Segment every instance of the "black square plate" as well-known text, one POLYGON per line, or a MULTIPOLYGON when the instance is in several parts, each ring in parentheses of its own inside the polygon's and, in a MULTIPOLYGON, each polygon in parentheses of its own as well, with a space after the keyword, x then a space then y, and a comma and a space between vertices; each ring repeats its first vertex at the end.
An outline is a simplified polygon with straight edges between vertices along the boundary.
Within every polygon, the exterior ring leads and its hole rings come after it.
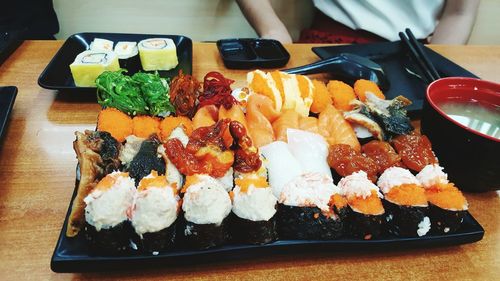
POLYGON ((8 86, 4 87, 0 87, 0 139, 2 138, 4 129, 6 128, 7 124, 8 118, 12 109, 18 91, 17 87, 11 86, 8 86))
POLYGON ((69 37, 44 70, 39 77, 38 84, 43 88, 55 90, 62 90, 66 92, 88 92, 95 93, 95 87, 79 87, 75 86, 74 82, 69 66, 74 60, 78 54, 88 49, 92 41, 96 38, 100 38, 113 41, 115 44, 120 41, 133 41, 138 42, 145 39, 152 38, 169 38, 173 40, 176 46, 178 59, 179 63, 176 68, 168 71, 159 71, 160 76, 173 78, 181 70, 186 74, 192 74, 192 42, 190 38, 184 36, 174 35, 127 34, 113 33, 78 33, 69 37))
MULTIPOLYGON (((390 248, 416 248, 453 245, 476 242, 483 238, 484 230, 481 226, 468 212, 460 229, 455 233, 443 235, 436 235, 432 234, 416 238, 403 238, 390 235, 386 235, 378 239, 369 240, 355 239, 351 237, 344 237, 334 240, 279 240, 270 244, 260 245, 229 243, 221 247, 204 250, 193 250, 186 246, 177 244, 175 248, 167 252, 162 252, 157 255, 135 253, 119 256, 110 256, 94 255, 90 253, 83 233, 79 233, 75 238, 69 238, 65 236, 69 216, 72 204, 70 204, 64 223, 51 260, 51 269, 55 272, 80 272, 114 270, 120 270, 124 268, 165 267, 180 265, 192 265, 205 262, 224 261, 287 253, 302 253, 308 251, 319 251, 326 252, 330 251, 377 250, 382 250, 390 248)), ((76 195, 76 187, 71 201, 76 195)))
MULTIPOLYGON (((418 73, 418 68, 411 60, 401 41, 393 42, 369 44, 347 45, 319 47, 313 47, 312 49, 320 58, 325 59, 344 53, 350 53, 369 58, 382 66, 383 69, 388 78, 390 85, 390 89, 384 92, 387 98, 391 99, 399 95, 403 95, 411 100, 414 103, 407 108, 411 115, 418 112, 422 109, 427 85, 420 78, 409 72, 418 73)), ((430 49, 424 46, 424 50, 440 75, 442 77, 450 77, 457 76, 478 78, 477 76, 430 49)))
POLYGON ((290 55, 280 42, 276 40, 268 39, 242 38, 236 38, 232 39, 217 40, 217 46, 224 63, 227 68, 236 69, 269 68, 275 68, 283 66, 288 62, 290 55))

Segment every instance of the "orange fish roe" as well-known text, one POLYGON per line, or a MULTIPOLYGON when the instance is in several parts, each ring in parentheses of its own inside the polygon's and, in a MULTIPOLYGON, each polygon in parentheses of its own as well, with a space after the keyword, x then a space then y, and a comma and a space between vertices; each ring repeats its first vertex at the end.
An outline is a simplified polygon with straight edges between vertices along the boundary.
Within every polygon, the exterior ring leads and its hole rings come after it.
POLYGON ((353 109, 353 106, 349 103, 357 98, 355 94, 354 90, 351 86, 341 81, 336 80, 332 80, 327 84, 327 88, 334 105, 337 109, 344 111, 348 111, 353 109))
POLYGON ((333 194, 330 198, 329 205, 332 209, 335 207, 339 210, 343 208, 348 205, 347 199, 343 196, 339 194, 333 194))
POLYGON ((269 186, 267 180, 263 177, 242 177, 244 178, 239 178, 235 179, 235 185, 239 186, 241 192, 247 192, 250 185, 254 185, 254 187, 259 188, 266 188, 269 186))
POLYGON ((158 134, 159 131, 160 121, 158 118, 149 116, 135 116, 132 121, 133 121, 133 135, 134 135, 141 138, 147 138, 151 136, 153 134, 158 134))
POLYGON ((129 175, 129 173, 125 172, 121 172, 119 173, 109 174, 107 175, 99 181, 95 188, 96 189, 105 190, 113 186, 118 178, 121 177, 128 177, 129 175))
POLYGON ((198 175, 189 175, 185 177, 185 182, 181 190, 182 193, 185 193, 189 187, 190 186, 195 184, 199 182, 199 180, 198 175))
POLYGON ((165 176, 159 176, 157 172, 153 170, 152 169, 151 174, 152 177, 144 177, 140 182, 138 186, 138 190, 145 190, 151 187, 163 187, 167 185, 168 185, 167 180, 165 176))
POLYGON ((363 79, 358 79, 354 84, 354 91, 356 95, 360 101, 365 102, 366 100, 366 93, 370 92, 371 93, 382 99, 386 99, 384 95, 380 89, 377 84, 372 81, 363 79))
POLYGON ((425 190, 425 194, 429 202, 443 209, 450 210, 463 210, 467 209, 467 201, 460 190, 451 183, 446 184, 442 183, 434 186, 425 190))
POLYGON ((384 209, 381 200, 378 196, 376 191, 372 190, 371 196, 365 198, 361 197, 356 197, 348 198, 348 203, 351 208, 356 211, 366 215, 380 215, 384 213, 384 209))
POLYGON ((314 113, 319 113, 325 109, 328 104, 332 104, 332 99, 325 84, 322 82, 318 80, 313 80, 312 82, 314 86, 313 102, 311 106, 310 111, 314 113))
POLYGON ((98 117, 97 130, 100 131, 105 131, 111 134, 116 140, 120 142, 124 142, 126 137, 132 134, 133 130, 133 124, 132 119, 126 114, 114 108, 106 108, 99 113, 98 117))
POLYGON ((408 206, 427 206, 427 199, 425 195, 425 191, 423 187, 419 185, 413 184, 405 184, 391 188, 389 192, 385 195, 385 199, 391 202, 399 205, 408 206))
POLYGON ((159 125, 160 133, 160 137, 162 141, 166 141, 174 129, 180 125, 182 125, 183 128, 185 133, 189 136, 192 132, 193 131, 192 122, 188 117, 182 116, 172 117, 174 116, 171 116, 164 118, 159 125))

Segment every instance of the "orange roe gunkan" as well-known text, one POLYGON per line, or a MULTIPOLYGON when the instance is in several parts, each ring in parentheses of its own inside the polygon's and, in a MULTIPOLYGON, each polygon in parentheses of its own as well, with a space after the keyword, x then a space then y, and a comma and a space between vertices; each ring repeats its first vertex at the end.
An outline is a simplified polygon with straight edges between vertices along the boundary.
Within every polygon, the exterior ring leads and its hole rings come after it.
POLYGON ((106 108, 101 111, 98 116, 97 131, 105 131, 111 134, 116 140, 120 142, 124 142, 126 137, 132 134, 133 128, 133 124, 132 119, 126 114, 114 108, 106 108))

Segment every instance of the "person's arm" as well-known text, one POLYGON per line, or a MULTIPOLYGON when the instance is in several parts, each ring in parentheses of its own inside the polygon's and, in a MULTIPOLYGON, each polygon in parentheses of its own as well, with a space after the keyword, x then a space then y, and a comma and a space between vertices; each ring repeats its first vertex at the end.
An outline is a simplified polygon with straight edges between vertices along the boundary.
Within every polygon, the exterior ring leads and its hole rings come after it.
POLYGON ((236 0, 244 16, 260 37, 278 40, 282 43, 292 43, 292 39, 286 27, 276 14, 269 0, 236 0))
POLYGON ((443 13, 430 41, 434 44, 466 44, 471 33, 475 20, 480 0, 447 0, 444 9, 443 13))

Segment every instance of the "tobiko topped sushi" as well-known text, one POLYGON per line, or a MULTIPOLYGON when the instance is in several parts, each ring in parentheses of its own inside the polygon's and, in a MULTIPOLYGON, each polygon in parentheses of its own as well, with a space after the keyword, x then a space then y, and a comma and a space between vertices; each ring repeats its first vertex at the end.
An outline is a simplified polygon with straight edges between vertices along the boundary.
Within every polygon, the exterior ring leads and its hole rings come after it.
POLYGON ((425 194, 430 204, 429 211, 429 215, 431 222, 433 231, 439 233, 451 233, 456 231, 460 228, 467 210, 468 210, 468 204, 466 199, 458 188, 448 181, 447 174, 443 172, 443 168, 436 164, 429 165, 426 165, 416 176, 425 189, 425 194))
POLYGON ((179 201, 180 199, 175 188, 168 184, 165 176, 159 176, 156 171, 152 171, 149 175, 143 178, 139 183, 135 199, 135 203, 131 212, 131 222, 137 235, 139 236, 139 242, 140 248, 147 252, 158 252, 166 249, 172 246, 174 242, 176 229, 175 224, 179 212, 180 206, 179 201))
POLYGON ((426 235, 430 229, 431 225, 429 218, 426 214, 428 207, 427 199, 425 195, 425 191, 418 180, 409 170, 398 167, 392 167, 385 170, 379 178, 377 184, 384 195, 383 203, 387 215, 386 219, 388 223, 388 231, 396 235, 414 237, 426 235))
POLYGON ((223 244, 227 238, 226 219, 230 212, 232 207, 230 198, 228 193, 220 182, 214 178, 207 175, 194 175, 187 177, 183 190, 185 193, 183 199, 182 208, 184 212, 185 223, 182 230, 182 234, 186 240, 188 245, 201 249, 205 249, 223 244))
POLYGON ((352 212, 349 213, 348 220, 349 228, 351 234, 356 237, 360 237, 366 240, 380 236, 385 218, 385 211, 381 199, 383 197, 379 190, 379 188, 370 181, 364 171, 359 171, 343 178, 339 181, 338 186, 346 196, 348 204, 352 212))
POLYGON ((85 213, 85 233, 91 249, 98 252, 113 253, 127 251, 129 244, 129 239, 131 232, 129 217, 129 210, 133 203, 136 190, 134 180, 129 177, 128 173, 117 172, 113 172, 105 177, 98 183, 94 189, 84 200, 86 204, 85 213))
POLYGON ((239 174, 235 181, 235 186, 231 193, 233 203, 232 210, 234 215, 232 221, 233 237, 240 241, 255 244, 262 244, 271 242, 277 238, 275 217, 276 211, 277 198, 273 194, 272 190, 269 186, 265 177, 261 176, 257 173, 250 173, 246 174, 239 174))

